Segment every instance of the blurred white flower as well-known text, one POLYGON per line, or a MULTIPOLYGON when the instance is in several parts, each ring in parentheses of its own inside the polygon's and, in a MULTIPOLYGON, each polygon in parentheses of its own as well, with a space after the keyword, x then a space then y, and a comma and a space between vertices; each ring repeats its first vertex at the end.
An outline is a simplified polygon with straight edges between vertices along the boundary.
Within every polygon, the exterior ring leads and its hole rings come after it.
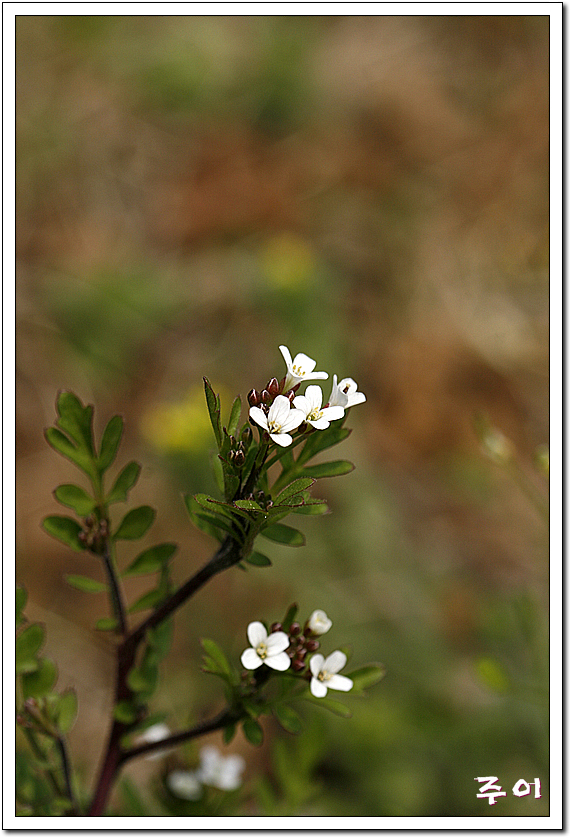
POLYGON ((269 433, 271 439, 282 447, 286 447, 293 441, 289 432, 297 428, 305 418, 303 411, 292 408, 289 399, 283 395, 278 395, 269 409, 267 416, 261 408, 256 406, 251 406, 249 414, 252 419, 269 433))
POLYGON ((333 385, 328 404, 330 407, 335 406, 340 406, 346 409, 366 401, 366 396, 362 393, 358 392, 358 385, 352 378, 346 378, 337 383, 337 375, 333 375, 333 385))
POLYGON ((268 635, 266 629, 262 623, 257 621, 249 624, 247 631, 247 635, 252 647, 245 650, 241 657, 242 665, 249 670, 254 670, 264 664, 275 670, 284 671, 289 668, 291 660, 285 651, 289 645, 290 640, 287 634, 281 630, 268 635))
POLYGON ((305 394, 295 397, 293 402, 295 407, 303 412, 305 416, 305 421, 312 425, 316 429, 322 430, 328 428, 332 420, 342 418, 344 414, 344 408, 341 406, 330 406, 323 408, 321 407, 323 396, 321 389, 318 385, 311 385, 306 388, 305 394))
POLYGON ((206 746, 201 749, 200 756, 200 765, 195 776, 204 784, 228 791, 238 788, 242 782, 241 776, 246 764, 244 759, 239 755, 223 756, 215 746, 206 746))
POLYGON ((312 633, 318 635, 326 633, 332 627, 332 622, 324 611, 320 610, 314 610, 308 621, 308 626, 312 633))
MULTIPOLYGON (((144 731, 137 739, 137 744, 146 744, 158 742, 170 736, 171 732, 170 728, 164 723, 157 723, 144 731)), ((160 759, 172 749, 167 749, 165 750, 158 750, 145 755, 145 759, 150 760, 156 760, 160 759)))
POLYGON ((285 361, 287 368, 287 372, 284 387, 284 393, 291 389, 302 381, 328 378, 328 373, 324 372, 313 372, 316 365, 315 361, 303 353, 298 353, 292 361, 291 353, 286 346, 282 345, 279 348, 285 361))
POLYGON ((343 691, 347 691, 351 690, 353 683, 350 678, 337 674, 345 665, 347 661, 346 655, 340 651, 335 651, 326 658, 320 654, 316 654, 311 657, 309 664, 312 675, 310 686, 311 693, 316 697, 321 698, 326 696, 328 688, 343 691))
POLYGON ((170 791, 176 796, 182 799, 193 801, 200 799, 202 795, 202 785, 195 772, 187 770, 177 770, 170 773, 166 779, 166 783, 170 791))

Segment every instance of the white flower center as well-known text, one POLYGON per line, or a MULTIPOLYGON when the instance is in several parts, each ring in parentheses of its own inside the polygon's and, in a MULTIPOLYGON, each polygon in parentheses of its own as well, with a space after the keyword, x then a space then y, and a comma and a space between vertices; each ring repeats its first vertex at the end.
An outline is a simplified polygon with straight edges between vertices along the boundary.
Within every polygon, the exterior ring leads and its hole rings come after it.
POLYGON ((259 658, 263 660, 268 657, 268 653, 267 646, 264 642, 260 642, 262 643, 259 643, 255 650, 259 658))

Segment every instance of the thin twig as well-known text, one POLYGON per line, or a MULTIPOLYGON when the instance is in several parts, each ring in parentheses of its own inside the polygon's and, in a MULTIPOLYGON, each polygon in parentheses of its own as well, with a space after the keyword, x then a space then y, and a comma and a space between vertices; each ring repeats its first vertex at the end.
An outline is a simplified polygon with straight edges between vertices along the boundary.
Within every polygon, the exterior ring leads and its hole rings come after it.
POLYGON ((62 765, 65 784, 67 795, 72 805, 73 809, 72 814, 76 816, 80 814, 79 804, 75 795, 72 782, 72 775, 69 757, 67 750, 65 739, 62 737, 58 737, 56 741, 59 749, 62 765))
POLYGON ((109 541, 106 539, 104 551, 102 555, 106 573, 110 588, 111 599, 114 615, 117 619, 119 632, 125 636, 127 632, 127 623, 125 610, 122 599, 118 581, 109 548, 109 541))

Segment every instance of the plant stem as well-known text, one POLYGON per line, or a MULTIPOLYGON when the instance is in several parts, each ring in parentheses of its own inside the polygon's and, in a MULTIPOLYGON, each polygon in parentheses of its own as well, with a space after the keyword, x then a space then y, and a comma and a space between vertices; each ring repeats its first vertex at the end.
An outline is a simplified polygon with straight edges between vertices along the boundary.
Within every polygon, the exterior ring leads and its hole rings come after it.
POLYGON ((73 807, 72 814, 76 816, 80 814, 78 802, 75 796, 72 783, 72 775, 69 757, 67 750, 65 739, 62 737, 57 737, 57 743, 60 754, 62 765, 65 784, 67 795, 73 807))
POLYGON ((123 635, 127 635, 127 621, 117 575, 115 571, 114 563, 110 553, 109 540, 106 540, 104 551, 102 557, 110 589, 111 602, 114 615, 117 620, 119 633, 123 635))
POLYGON ((234 711, 229 708, 227 708, 210 720, 197 725, 196 726, 172 735, 158 742, 146 743, 123 752, 121 760, 121 764, 132 758, 153 752, 159 750, 165 750, 179 745, 189 740, 223 728, 238 721, 244 717, 245 713, 234 711))

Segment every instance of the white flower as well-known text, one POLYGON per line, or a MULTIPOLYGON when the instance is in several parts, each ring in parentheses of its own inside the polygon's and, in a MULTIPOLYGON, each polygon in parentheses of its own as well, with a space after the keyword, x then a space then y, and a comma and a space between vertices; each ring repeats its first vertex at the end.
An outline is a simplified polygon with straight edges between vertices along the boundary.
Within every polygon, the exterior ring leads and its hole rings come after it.
POLYGON ((242 784, 241 776, 246 764, 242 756, 236 755, 223 756, 215 746, 206 746, 201 749, 200 756, 200 766, 196 773, 197 779, 204 784, 228 791, 238 788, 242 784))
POLYGON ((290 641, 288 636, 285 632, 279 631, 268 634, 263 624, 257 621, 249 624, 247 631, 247 635, 252 647, 245 650, 241 657, 241 662, 246 669, 253 670, 264 664, 275 670, 284 671, 289 668, 291 660, 285 651, 289 645, 290 641))
POLYGON ((284 388, 284 393, 291 389, 302 381, 314 379, 324 379, 328 378, 328 373, 324 372, 313 372, 316 362, 303 353, 298 353, 292 361, 290 350, 284 345, 279 347, 287 366, 287 373, 284 388))
MULTIPOLYGON (((157 723, 144 731, 137 739, 137 744, 146 744, 158 742, 170 736, 171 732, 168 726, 164 723, 157 723)), ((146 760, 157 760, 163 757, 171 749, 152 751, 144 756, 146 760)))
POLYGON ((337 376, 333 375, 333 385, 330 397, 328 402, 329 406, 340 406, 346 409, 366 401, 366 397, 363 393, 357 392, 357 384, 352 378, 346 378, 337 383, 337 376))
POLYGON ((182 799, 193 801, 200 799, 202 795, 202 785, 195 772, 186 770, 177 770, 170 773, 166 779, 166 783, 171 792, 176 796, 182 799))
POLYGON ((321 407, 323 395, 319 385, 311 385, 307 387, 304 395, 296 396, 293 403, 297 409, 301 410, 304 414, 305 420, 315 428, 321 430, 329 427, 330 422, 336 419, 342 418, 344 414, 344 408, 341 406, 330 406, 323 408, 321 407))
POLYGON ((297 428, 305 418, 302 411, 292 408, 289 399, 283 395, 278 395, 269 409, 267 416, 261 408, 253 405, 250 409, 250 417, 268 432, 272 440, 283 447, 288 446, 293 441, 289 432, 297 428))
POLYGON ((318 635, 326 633, 332 627, 332 622, 324 611, 320 610, 314 610, 308 621, 308 626, 312 633, 318 635))
POLYGON ((335 651, 326 658, 320 654, 316 654, 311 657, 309 664, 312 675, 310 686, 311 693, 316 697, 320 698, 324 697, 327 693, 328 688, 336 690, 347 691, 351 690, 353 683, 348 677, 337 674, 345 665, 347 661, 346 655, 340 651, 335 651))

